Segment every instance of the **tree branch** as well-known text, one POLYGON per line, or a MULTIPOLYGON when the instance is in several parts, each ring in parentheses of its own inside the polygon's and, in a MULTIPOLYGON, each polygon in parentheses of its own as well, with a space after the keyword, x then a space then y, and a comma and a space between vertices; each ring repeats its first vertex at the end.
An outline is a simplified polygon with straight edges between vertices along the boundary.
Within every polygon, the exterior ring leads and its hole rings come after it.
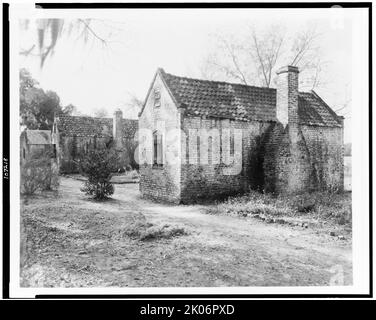
MULTIPOLYGON (((236 55, 233 49, 225 39, 222 39, 222 41, 225 45, 230 55, 232 61, 236 70, 239 74, 241 76, 237 76, 238 79, 239 77, 241 81, 246 85, 248 84, 246 78, 244 74, 241 70, 238 63, 236 55)), ((232 73, 234 73, 233 71, 232 73)))
POLYGON ((78 19, 86 28, 93 36, 102 42, 102 44, 106 45, 107 43, 107 41, 99 36, 97 34, 89 25, 90 24, 86 22, 86 21, 82 19, 78 19))

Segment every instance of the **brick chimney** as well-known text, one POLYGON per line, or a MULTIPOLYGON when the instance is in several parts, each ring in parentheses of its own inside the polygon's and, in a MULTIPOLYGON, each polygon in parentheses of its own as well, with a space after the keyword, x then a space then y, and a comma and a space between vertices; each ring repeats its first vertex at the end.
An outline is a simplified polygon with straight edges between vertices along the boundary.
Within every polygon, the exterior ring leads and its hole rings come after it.
POLYGON ((123 126, 122 119, 122 111, 119 109, 118 109, 114 112, 113 123, 113 134, 114 144, 116 149, 122 149, 123 147, 122 135, 123 131, 122 124, 123 126))
POLYGON ((276 113, 277 119, 282 123, 285 128, 287 124, 293 125, 298 123, 298 77, 299 71, 297 67, 293 66, 287 66, 280 68, 277 72, 278 77, 277 82, 277 92, 276 113))

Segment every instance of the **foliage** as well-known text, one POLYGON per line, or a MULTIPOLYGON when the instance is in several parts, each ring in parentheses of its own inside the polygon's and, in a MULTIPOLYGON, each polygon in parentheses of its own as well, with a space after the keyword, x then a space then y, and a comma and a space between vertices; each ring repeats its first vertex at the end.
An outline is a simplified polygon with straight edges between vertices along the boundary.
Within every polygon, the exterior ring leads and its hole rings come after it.
POLYGON ((82 157, 79 161, 79 166, 81 174, 87 177, 88 180, 84 183, 84 187, 80 190, 88 195, 92 195, 94 199, 101 200, 105 199, 112 195, 114 191, 114 186, 110 181, 112 174, 115 170, 117 161, 117 155, 112 149, 102 148, 104 149, 91 150, 82 157))
POLYGON ((49 190, 47 191, 56 190, 60 184, 60 181, 58 173, 58 169, 56 161, 52 161, 50 160, 48 165, 46 167, 45 165, 44 173, 45 177, 44 181, 43 190, 49 190))
POLYGON ((103 118, 104 118, 108 117, 108 113, 106 109, 104 108, 98 108, 100 109, 96 109, 94 112, 94 117, 103 118))
POLYGON ((287 215, 290 209, 286 204, 282 204, 278 205, 276 203, 270 195, 261 193, 254 191, 248 192, 248 194, 241 196, 230 197, 225 201, 212 208, 209 209, 209 213, 214 214, 221 213, 240 216, 244 216, 260 214, 276 216, 281 215, 287 215))
POLYGON ((23 68, 21 69, 19 74, 20 78, 20 124, 27 127, 29 129, 35 129, 48 130, 52 129, 55 114, 58 113, 71 114, 73 110, 72 106, 62 107, 60 101, 60 99, 56 92, 52 91, 45 91, 38 86, 38 82, 33 78, 29 71, 23 68))
POLYGON ((56 190, 59 185, 59 178, 58 173, 57 166, 54 160, 51 160, 50 154, 48 153, 41 157, 36 156, 26 161, 26 163, 21 166, 21 192, 26 195, 33 195, 36 191, 47 190, 56 190))
POLYGON ((20 54, 24 56, 37 56, 39 59, 41 68, 43 67, 47 58, 53 56, 57 44, 63 35, 70 37, 76 35, 76 40, 82 40, 86 45, 91 39, 92 43, 99 42, 102 46, 106 46, 113 32, 114 28, 113 26, 109 26, 107 22, 96 19, 75 19, 71 20, 65 19, 53 19, 39 19, 35 20, 36 26, 30 26, 30 19, 25 19, 20 21, 21 29, 23 32, 34 28, 37 35, 37 41, 28 48, 21 49, 20 54), (106 34, 102 36, 95 29, 99 29, 102 31, 106 31, 106 34), (102 21, 101 25, 97 24, 102 21))
POLYGON ((121 105, 122 110, 124 111, 123 116, 126 118, 132 119, 136 119, 143 106, 144 102, 142 99, 141 99, 136 95, 130 92, 127 93, 128 96, 127 100, 122 102, 121 105))
POLYGON ((162 239, 169 239, 175 237, 183 236, 185 235, 189 235, 189 232, 186 231, 185 228, 176 226, 171 226, 167 224, 166 224, 162 226, 153 226, 140 233, 140 240, 143 241, 148 241, 162 239))
POLYGON ((184 228, 179 226, 175 226, 167 224, 161 226, 153 225, 152 223, 144 221, 137 221, 132 222, 124 229, 123 234, 125 236, 142 241, 149 241, 163 239, 170 239, 176 237, 188 235, 191 233, 184 228))
POLYGON ((351 194, 347 193, 316 192, 306 193, 291 196, 287 195, 275 196, 271 194, 260 193, 255 191, 251 191, 243 196, 230 197, 226 201, 218 203, 208 209, 208 213, 213 214, 217 214, 234 215, 242 217, 258 215, 269 217, 298 217, 304 215, 312 216, 318 219, 328 219, 338 224, 346 224, 351 223, 351 194))

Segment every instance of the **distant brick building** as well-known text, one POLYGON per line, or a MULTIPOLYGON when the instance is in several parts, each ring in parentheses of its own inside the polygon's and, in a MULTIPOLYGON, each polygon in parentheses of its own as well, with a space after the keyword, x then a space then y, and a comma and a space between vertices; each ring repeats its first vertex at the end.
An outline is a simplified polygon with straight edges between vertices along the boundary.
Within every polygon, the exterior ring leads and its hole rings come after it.
POLYGON ((298 92, 298 71, 297 67, 287 66, 278 71, 278 89, 264 88, 222 82, 201 80, 175 76, 158 69, 150 88, 144 106, 139 115, 139 128, 140 190, 143 196, 160 200, 176 202, 189 202, 197 198, 215 197, 244 192, 251 188, 278 193, 295 193, 319 189, 330 190, 343 190, 343 118, 339 116, 314 92, 298 92))
POLYGON ((113 143, 114 147, 119 151, 120 157, 119 167, 135 166, 134 154, 137 144, 136 134, 138 127, 138 120, 127 119, 123 119, 121 110, 116 110, 113 118, 100 118, 84 116, 79 116, 57 115, 53 124, 52 137, 53 143, 56 144, 58 164, 61 173, 70 173, 78 171, 77 160, 90 149, 94 149, 104 147, 110 143, 113 143))
POLYGON ((21 133, 20 138, 20 155, 21 165, 25 163, 29 160, 43 157, 47 156, 52 158, 56 157, 56 149, 54 144, 52 144, 51 131, 47 130, 26 130, 21 133))

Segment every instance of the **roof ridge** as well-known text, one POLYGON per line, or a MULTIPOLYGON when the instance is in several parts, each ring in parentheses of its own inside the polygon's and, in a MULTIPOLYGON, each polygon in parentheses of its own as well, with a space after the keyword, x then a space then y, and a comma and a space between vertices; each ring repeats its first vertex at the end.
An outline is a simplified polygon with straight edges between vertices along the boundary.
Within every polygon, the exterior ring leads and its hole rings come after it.
POLYGON ((96 117, 90 116, 74 115, 61 114, 59 115, 58 116, 58 117, 62 117, 60 116, 67 117, 83 118, 87 118, 102 119, 114 119, 111 117, 96 117))
MULTIPOLYGON (((67 117, 82 118, 88 118, 104 120, 113 120, 113 117, 100 117, 86 116, 74 115, 70 115, 62 114, 63 117, 67 117)), ((138 121, 138 119, 124 118, 121 119, 124 120, 138 121)), ((60 118, 60 115, 59 116, 60 118)))
POLYGON ((276 88, 265 87, 261 87, 252 85, 248 85, 239 83, 229 82, 223 81, 211 80, 201 79, 183 76, 180 76, 176 75, 166 72, 161 68, 158 69, 161 71, 166 75, 182 79, 186 80, 190 80, 203 82, 216 83, 220 84, 233 85, 246 87, 253 88, 276 91, 276 88))

